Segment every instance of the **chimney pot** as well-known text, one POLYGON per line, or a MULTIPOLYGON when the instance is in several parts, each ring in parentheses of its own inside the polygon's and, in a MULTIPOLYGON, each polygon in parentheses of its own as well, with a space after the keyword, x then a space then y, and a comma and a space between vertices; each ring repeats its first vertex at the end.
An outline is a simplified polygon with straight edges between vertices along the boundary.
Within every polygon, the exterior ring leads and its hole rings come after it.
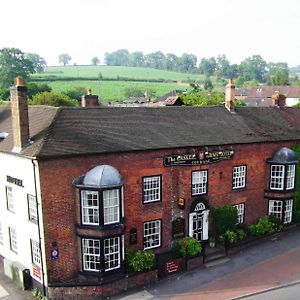
POLYGON ((21 76, 17 76, 19 77, 16 77, 16 86, 24 86, 24 82, 22 77, 21 76))

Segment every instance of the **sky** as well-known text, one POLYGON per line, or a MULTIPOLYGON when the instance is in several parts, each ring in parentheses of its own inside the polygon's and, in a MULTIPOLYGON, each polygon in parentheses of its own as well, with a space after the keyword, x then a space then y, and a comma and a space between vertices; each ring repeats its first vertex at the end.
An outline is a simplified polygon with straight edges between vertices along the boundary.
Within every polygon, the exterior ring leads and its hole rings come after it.
POLYGON ((104 52, 112 52, 121 49, 126 49, 130 52, 141 51, 145 54, 161 50, 164 54, 171 53, 180 56, 184 53, 196 55, 199 63, 202 58, 216 57, 224 53, 231 63, 239 63, 246 58, 258 54, 268 62, 287 62, 290 67, 300 65, 300 0, 25 0, 0 0, 1 15, 0 20, 0 48, 9 47, 17 48, 25 52, 36 53, 43 57, 49 66, 58 64, 58 56, 63 53, 69 54, 72 59, 70 64, 90 64, 92 57, 98 57, 104 64, 104 52))

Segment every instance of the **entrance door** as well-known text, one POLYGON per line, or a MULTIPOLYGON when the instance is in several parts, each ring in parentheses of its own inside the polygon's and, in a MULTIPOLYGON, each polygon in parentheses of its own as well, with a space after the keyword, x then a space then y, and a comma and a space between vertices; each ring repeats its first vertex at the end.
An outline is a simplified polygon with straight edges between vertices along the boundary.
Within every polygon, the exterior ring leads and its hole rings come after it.
POLYGON ((191 214, 190 215, 190 236, 200 241, 202 240, 203 230, 203 213, 193 213, 191 214))
POLYGON ((199 241, 206 240, 208 239, 208 211, 204 211, 200 212, 196 212, 190 213, 189 218, 189 236, 193 237, 199 241))

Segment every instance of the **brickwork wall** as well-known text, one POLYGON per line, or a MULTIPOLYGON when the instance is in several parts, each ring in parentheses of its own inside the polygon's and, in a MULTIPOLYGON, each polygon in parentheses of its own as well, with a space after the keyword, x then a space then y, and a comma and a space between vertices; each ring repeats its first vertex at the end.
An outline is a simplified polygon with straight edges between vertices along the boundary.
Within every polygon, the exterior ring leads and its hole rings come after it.
POLYGON ((197 170, 208 170, 208 193, 204 196, 208 201, 210 207, 221 204, 231 204, 246 203, 246 209, 245 221, 250 224, 259 217, 268 213, 268 204, 264 197, 264 191, 268 186, 269 165, 265 162, 275 151, 284 146, 290 147, 293 143, 278 143, 243 145, 232 145, 235 156, 231 159, 203 166, 189 166, 163 167, 163 156, 175 153, 191 153, 200 149, 193 148, 151 151, 124 153, 45 160, 40 162, 44 221, 46 230, 45 234, 48 274, 49 282, 55 282, 70 279, 81 269, 80 252, 76 235, 76 206, 79 201, 76 188, 72 185, 72 181, 97 165, 108 164, 116 168, 124 178, 125 228, 125 242, 126 248, 130 247, 129 242, 129 232, 131 228, 137 228, 137 244, 133 246, 138 249, 143 249, 143 222, 158 219, 162 219, 162 247, 153 250, 158 253, 168 250, 172 246, 171 231, 172 220, 179 217, 186 218, 186 234, 188 234, 188 217, 190 205, 194 199, 191 195, 191 172, 197 170), (162 202, 142 204, 142 177, 155 175, 162 174, 162 202), (232 190, 232 167, 241 165, 247 165, 247 180, 245 189, 232 190), (49 255, 54 240, 59 250, 59 259, 51 261, 49 255), (179 197, 185 198, 186 202, 185 210, 179 210, 177 203, 179 197))
POLYGON ((71 287, 54 287, 48 288, 49 296, 48 294, 49 299, 62 300, 85 300, 104 299, 105 297, 109 297, 128 290, 134 287, 139 286, 144 286, 152 283, 156 281, 157 277, 157 270, 152 270, 139 274, 135 274, 131 276, 125 277, 117 281, 105 284, 100 285, 96 285, 71 287))

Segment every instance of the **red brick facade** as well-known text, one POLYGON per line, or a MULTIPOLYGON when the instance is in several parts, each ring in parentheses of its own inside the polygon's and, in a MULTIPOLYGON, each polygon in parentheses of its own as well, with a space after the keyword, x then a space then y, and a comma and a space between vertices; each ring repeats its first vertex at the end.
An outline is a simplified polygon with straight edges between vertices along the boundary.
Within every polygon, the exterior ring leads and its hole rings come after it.
MULTIPOLYGON (((202 197, 207 200, 210 207, 222 204, 232 204, 245 203, 245 223, 252 223, 259 217, 268 213, 268 203, 264 196, 269 184, 269 167, 267 160, 276 151, 282 147, 291 147, 293 142, 277 143, 221 146, 234 149, 234 158, 210 164, 199 166, 187 166, 165 167, 163 163, 163 156, 172 154, 172 150, 149 151, 89 156, 61 158, 41 161, 40 166, 41 190, 43 202, 43 218, 45 226, 45 238, 46 254, 51 253, 51 249, 55 246, 59 249, 59 258, 53 261, 47 254, 47 268, 49 283, 71 279, 82 269, 80 240, 77 235, 80 230, 76 224, 80 224, 80 212, 79 193, 72 183, 74 179, 84 174, 96 166, 106 164, 110 165, 117 169, 124 179, 125 229, 125 249, 132 247, 143 250, 143 223, 150 220, 162 219, 162 243, 161 247, 154 249, 155 254, 170 250, 173 241, 171 236, 172 226, 172 220, 181 217, 185 219, 185 232, 188 236, 188 217, 193 199, 191 192, 191 173, 195 170, 208 170, 208 183, 207 194, 202 197), (162 201, 158 202, 143 204, 142 197, 142 177, 162 174, 162 201), (247 166, 246 187, 238 190, 232 190, 232 167, 242 165, 247 166), (131 228, 137 228, 137 245, 129 246, 129 232, 131 228), (183 197, 186 203, 184 211, 178 208, 178 197, 183 197)), ((173 149, 173 153, 192 153, 199 150, 195 148, 173 149)))

